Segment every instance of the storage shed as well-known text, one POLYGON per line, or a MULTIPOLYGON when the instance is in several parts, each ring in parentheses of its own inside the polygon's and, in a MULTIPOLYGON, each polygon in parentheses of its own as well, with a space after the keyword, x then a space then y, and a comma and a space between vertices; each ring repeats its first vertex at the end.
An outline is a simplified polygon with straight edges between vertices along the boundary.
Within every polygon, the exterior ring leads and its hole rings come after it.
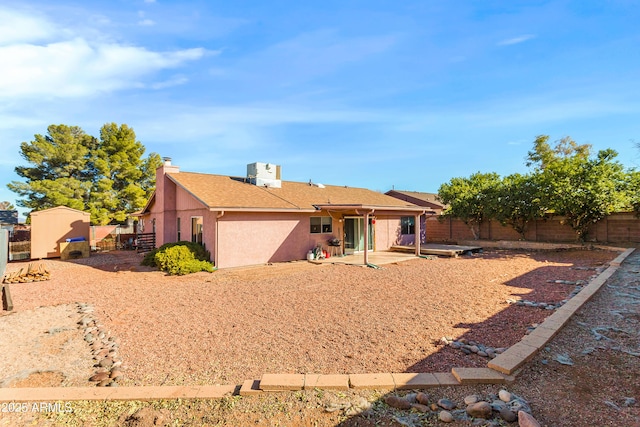
POLYGON ((66 243, 67 239, 79 240, 79 238, 84 238, 88 247, 90 235, 90 214, 82 211, 63 206, 30 213, 31 219, 31 259, 37 259, 61 257, 60 244, 66 243))

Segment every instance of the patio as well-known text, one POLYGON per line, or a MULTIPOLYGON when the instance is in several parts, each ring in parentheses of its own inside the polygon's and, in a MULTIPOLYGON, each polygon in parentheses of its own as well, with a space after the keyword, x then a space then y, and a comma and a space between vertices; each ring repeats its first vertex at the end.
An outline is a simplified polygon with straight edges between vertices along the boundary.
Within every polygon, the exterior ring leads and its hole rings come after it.
MULTIPOLYGON (((376 266, 391 264, 418 258, 415 254, 409 253, 405 253, 394 251, 375 251, 367 253, 368 264, 376 266)), ((308 261, 317 264, 340 264, 365 266, 364 252, 340 256, 338 255, 323 259, 308 261)))

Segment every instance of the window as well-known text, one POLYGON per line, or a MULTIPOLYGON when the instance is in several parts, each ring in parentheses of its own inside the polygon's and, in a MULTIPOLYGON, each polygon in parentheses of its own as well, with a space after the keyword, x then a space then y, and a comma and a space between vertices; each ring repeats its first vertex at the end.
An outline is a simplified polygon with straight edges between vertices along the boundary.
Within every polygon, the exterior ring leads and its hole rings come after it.
POLYGON ((203 218, 201 217, 192 217, 192 242, 202 244, 203 242, 203 218))
POLYGON ((181 240, 181 219, 179 216, 177 219, 177 241, 180 242, 181 240))
POLYGON ((310 233, 332 233, 332 217, 310 217, 310 233))
POLYGON ((404 235, 408 235, 415 234, 415 217, 411 216, 407 216, 405 217, 401 217, 401 234, 404 235))

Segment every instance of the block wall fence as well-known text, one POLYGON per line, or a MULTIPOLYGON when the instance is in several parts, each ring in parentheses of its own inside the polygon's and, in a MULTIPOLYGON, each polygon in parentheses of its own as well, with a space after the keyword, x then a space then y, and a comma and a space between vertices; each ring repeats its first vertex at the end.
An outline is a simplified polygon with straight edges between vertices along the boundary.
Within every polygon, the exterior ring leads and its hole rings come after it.
MULTIPOLYGON (((590 227, 587 238, 587 242, 606 243, 640 243, 640 219, 631 213, 617 213, 609 216, 590 227)), ((455 242, 459 240, 473 240, 474 236, 468 226, 458 219, 429 217, 426 221, 425 231, 426 237, 426 242, 455 242)), ((576 242, 576 235, 569 225, 562 224, 564 217, 553 217, 548 219, 538 220, 529 224, 528 230, 525 236, 527 241, 552 242, 576 242)), ((522 237, 509 226, 502 226, 498 221, 486 221, 481 224, 479 240, 518 240, 522 237)))

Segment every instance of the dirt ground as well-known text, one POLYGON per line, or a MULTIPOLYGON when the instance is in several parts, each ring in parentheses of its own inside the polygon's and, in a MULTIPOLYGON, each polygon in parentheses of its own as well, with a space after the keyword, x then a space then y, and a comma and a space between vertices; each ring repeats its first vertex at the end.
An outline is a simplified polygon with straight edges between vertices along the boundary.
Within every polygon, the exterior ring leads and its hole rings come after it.
MULTIPOLYGON (((603 251, 503 252, 492 251, 456 259, 412 260, 376 270, 350 266, 318 266, 301 262, 175 277, 142 268, 133 253, 102 254, 73 262, 45 261, 53 276, 48 282, 11 285, 16 313, 0 318, 0 325, 29 310, 32 316, 42 307, 73 307, 76 302, 90 303, 96 316, 119 344, 119 352, 127 371, 122 385, 198 384, 239 383, 267 372, 294 373, 426 372, 445 371, 454 366, 486 366, 486 359, 445 347, 439 341, 442 336, 463 337, 498 347, 515 344, 530 325, 541 322, 550 311, 506 303, 508 299, 553 302, 565 300, 574 287, 547 282, 551 280, 587 280, 617 254, 603 251)), ((511 390, 530 402, 533 414, 545 425, 558 426, 605 425, 639 425, 637 373, 639 369, 638 312, 640 258, 636 253, 555 339, 519 375, 511 390), (558 363, 558 355, 569 358, 573 365, 558 363)), ((385 393, 373 391, 336 393, 319 390, 254 397, 229 397, 219 401, 72 403, 73 412, 28 413, 18 417, 0 412, 0 425, 36 420, 62 425, 143 425, 147 422, 172 425, 438 425, 436 412, 421 414, 392 410, 382 402, 385 393), (363 398, 373 406, 365 411, 353 410, 363 398)), ((8 387, 37 385, 36 371, 46 385, 66 385, 86 381, 86 371, 73 372, 64 368, 23 367, 21 371, 0 357, 3 371, 1 380, 8 387), (18 379, 22 371, 31 373, 18 379)), ((496 394, 497 388, 442 388, 428 391, 434 400, 444 397, 460 402, 468 394, 496 394)), ((69 336, 55 344, 59 349, 76 340, 69 336)), ((452 425, 472 425, 463 420, 452 425)))

